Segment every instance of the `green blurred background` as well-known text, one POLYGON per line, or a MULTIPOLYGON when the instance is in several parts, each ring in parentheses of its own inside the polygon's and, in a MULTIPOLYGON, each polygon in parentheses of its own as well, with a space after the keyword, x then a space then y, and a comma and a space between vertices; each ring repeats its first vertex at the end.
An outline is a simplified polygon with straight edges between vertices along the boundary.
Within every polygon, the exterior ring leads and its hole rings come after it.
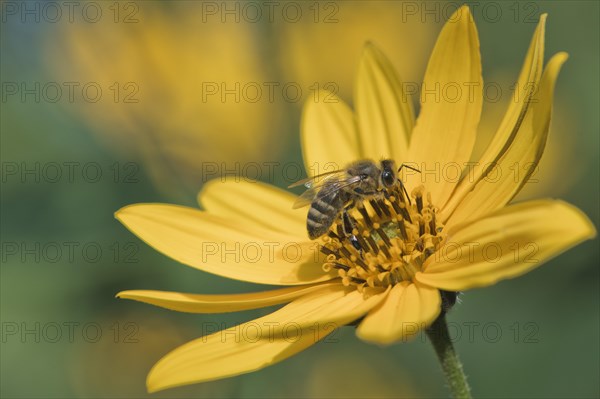
MULTIPOLYGON (((188 315, 113 298, 120 289, 153 289, 205 293, 247 292, 263 287, 222 279, 181 265, 160 255, 125 230, 113 217, 114 211, 127 204, 142 202, 168 202, 194 206, 196 193, 208 176, 206 165, 224 162, 228 169, 257 174, 243 165, 263 165, 262 179, 283 187, 290 183, 282 164, 302 165, 298 132, 302 104, 315 88, 333 89, 351 104, 352 82, 364 41, 373 40, 387 53, 405 81, 420 82, 431 49, 443 22, 460 3, 375 1, 246 3, 178 1, 97 2, 1 2, 1 127, 2 188, 1 197, 1 394, 2 398, 145 397, 145 374, 162 355, 201 334, 203 323, 235 324, 266 313, 269 309, 226 315, 188 315), (240 90, 240 98, 207 94, 207 82, 233 88, 251 83, 264 89, 261 97, 240 90), (271 179, 265 163, 278 162, 271 179), (274 96, 269 99, 264 82, 274 85, 274 96), (299 94, 282 90, 285 85, 302 90, 299 94)), ((466 293, 449 318, 475 397, 599 397, 600 389, 598 239, 585 243, 521 278, 466 293)), ((599 226, 599 3, 594 1, 517 2, 471 2, 480 37, 485 82, 495 82, 504 90, 499 99, 485 103, 480 150, 510 99, 510 83, 515 80, 540 13, 547 12, 546 55, 565 50, 571 55, 558 81, 549 143, 537 177, 518 198, 557 197, 577 205, 599 226)), ((322 343, 280 364, 252 374, 158 393, 154 397, 439 397, 447 393, 433 350, 424 339, 384 348, 362 343, 348 326, 336 334, 337 343, 322 343)))

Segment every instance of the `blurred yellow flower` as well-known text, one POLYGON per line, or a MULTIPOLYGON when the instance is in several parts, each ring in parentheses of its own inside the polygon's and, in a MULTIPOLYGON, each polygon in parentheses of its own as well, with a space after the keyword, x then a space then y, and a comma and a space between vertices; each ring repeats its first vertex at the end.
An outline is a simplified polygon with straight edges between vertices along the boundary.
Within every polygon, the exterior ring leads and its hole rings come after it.
MULTIPOLYGON (((167 194, 195 192, 207 180, 222 174, 244 174, 243 165, 249 162, 278 162, 295 138, 288 122, 314 88, 327 88, 345 93, 350 89, 347 71, 337 68, 331 73, 333 64, 324 55, 347 59, 353 59, 358 40, 369 34, 389 46, 392 41, 390 31, 400 38, 417 29, 418 34, 400 43, 412 50, 421 49, 433 32, 425 23, 397 24, 390 15, 399 15, 400 10, 367 8, 358 3, 338 4, 333 24, 327 18, 331 13, 326 4, 301 4, 303 16, 297 23, 283 23, 282 14, 285 2, 277 7, 271 22, 267 13, 268 6, 261 7, 262 19, 254 21, 243 3, 190 2, 178 3, 143 2, 123 4, 119 23, 113 20, 114 5, 104 11, 110 14, 95 23, 61 25, 60 41, 51 36, 46 57, 57 79, 74 82, 78 91, 89 86, 91 101, 76 101, 73 108, 108 147, 120 152, 120 156, 139 159, 160 190, 167 194), (95 90, 100 87, 100 100, 96 102, 95 90), (332 40, 322 40, 321 34, 327 34, 332 40), (366 11, 371 15, 370 19, 363 18, 366 11)), ((409 64, 411 74, 425 59, 425 54, 409 64)))
POLYGON ((304 396, 315 398, 416 398, 425 396, 425 392, 415 389, 414 383, 409 364, 401 365, 384 352, 353 351, 342 345, 341 348, 329 348, 325 351, 316 354, 317 358, 314 363, 308 366, 308 375, 306 379, 301 381, 307 392, 304 396), (339 378, 341 370, 352 370, 352 373, 361 378, 339 378))
MULTIPOLYGON (((264 292, 227 295, 202 295, 155 291, 122 291, 118 296, 184 312, 211 313, 239 311, 287 303, 283 308, 263 317, 189 342, 162 358, 149 373, 147 387, 151 391, 247 373, 281 361, 326 337, 336 327, 356 322, 359 338, 382 345, 404 340, 430 325, 440 314, 448 293, 486 286, 525 273, 595 234, 595 228, 581 211, 561 201, 540 200, 507 206, 529 176, 497 173, 516 162, 538 164, 546 142, 555 81, 567 54, 555 54, 543 69, 545 14, 535 32, 517 83, 521 95, 511 103, 494 136, 478 163, 456 180, 439 174, 449 166, 464 165, 470 159, 482 106, 482 90, 474 90, 451 101, 422 96, 419 116, 416 120, 401 81, 381 51, 367 44, 358 69, 355 90, 355 114, 342 101, 306 103, 302 125, 302 147, 307 168, 332 162, 340 166, 364 158, 415 162, 422 171, 403 180, 416 201, 407 203, 399 189, 388 190, 386 198, 372 199, 352 210, 360 251, 333 227, 319 246, 306 238, 306 215, 291 208, 297 197, 266 184, 246 182, 207 183, 198 198, 205 211, 164 204, 136 204, 120 209, 115 216, 136 235, 159 251, 184 264, 228 278, 273 285, 293 286, 264 292)), ((468 8, 462 6, 444 26, 431 55, 424 80, 424 88, 452 85, 482 87, 478 34, 468 8)))
POLYGON ((280 60, 285 76, 298 82, 303 87, 308 87, 319 81, 319 87, 331 91, 336 90, 340 98, 351 97, 355 68, 342 68, 339 61, 358 58, 366 37, 376 44, 389 55, 392 62, 401 65, 400 74, 409 82, 418 82, 427 61, 427 47, 435 41, 436 24, 424 23, 420 17, 407 13, 407 3, 400 2, 378 1, 360 2, 325 2, 311 12, 311 18, 306 18, 294 24, 284 24, 281 28, 280 49, 280 60), (317 12, 320 23, 313 23, 317 12), (407 62, 407 54, 410 54, 410 62, 407 62), (334 83, 333 87, 327 83, 334 83))
POLYGON ((65 25, 64 41, 49 46, 48 61, 54 64, 57 75, 82 83, 93 82, 101 87, 104 96, 96 103, 78 102, 76 109, 108 145, 124 154, 133 154, 140 157, 159 188, 168 193, 181 192, 183 188, 197 190, 207 173, 203 166, 217 164, 218 168, 210 168, 211 174, 214 169, 236 171, 242 163, 264 158, 277 159, 278 151, 285 149, 283 138, 277 136, 283 104, 279 101, 267 102, 263 96, 257 101, 245 101, 243 87, 249 85, 248 92, 271 80, 264 67, 252 25, 232 21, 224 23, 216 17, 204 21, 200 2, 165 8, 160 2, 136 3, 135 23, 116 23, 110 18, 104 18, 94 24, 65 25))
MULTIPOLYGON (((70 366, 67 370, 74 397, 122 397, 127 392, 129 397, 141 397, 144 392, 143 380, 146 366, 163 353, 189 337, 193 337, 194 333, 189 327, 173 324, 168 315, 150 314, 146 311, 137 313, 121 314, 99 314, 97 320, 99 325, 106 326, 103 337, 93 344, 81 345, 71 345, 67 353, 70 366)), ((230 396, 234 393, 223 384, 204 387, 203 394, 212 397, 230 396)))

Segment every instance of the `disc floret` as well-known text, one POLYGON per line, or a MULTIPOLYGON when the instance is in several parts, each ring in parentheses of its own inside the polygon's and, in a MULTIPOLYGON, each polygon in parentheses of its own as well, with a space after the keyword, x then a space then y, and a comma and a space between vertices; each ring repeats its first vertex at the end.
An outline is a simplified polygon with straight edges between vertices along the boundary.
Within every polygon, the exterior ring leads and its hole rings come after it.
POLYGON ((411 196, 414 201, 410 201, 399 187, 383 191, 377 197, 359 202, 348 213, 353 226, 352 233, 344 232, 343 223, 340 216, 323 239, 321 252, 327 255, 323 270, 327 272, 336 268, 344 286, 355 286, 361 291, 365 286, 386 288, 404 281, 411 281, 416 273, 422 270, 424 261, 436 251, 443 241, 442 226, 436 218, 437 209, 432 203, 430 194, 426 192, 425 187, 421 185, 413 190, 411 196))

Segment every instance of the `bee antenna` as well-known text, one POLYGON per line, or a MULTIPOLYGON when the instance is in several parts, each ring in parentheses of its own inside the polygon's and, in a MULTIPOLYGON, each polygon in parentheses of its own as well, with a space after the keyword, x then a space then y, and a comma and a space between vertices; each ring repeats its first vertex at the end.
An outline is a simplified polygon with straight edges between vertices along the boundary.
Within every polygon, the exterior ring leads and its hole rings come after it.
POLYGON ((420 173, 422 172, 418 169, 414 167, 410 166, 406 164, 401 164, 397 172, 399 173, 404 167, 405 167, 414 171, 420 173))

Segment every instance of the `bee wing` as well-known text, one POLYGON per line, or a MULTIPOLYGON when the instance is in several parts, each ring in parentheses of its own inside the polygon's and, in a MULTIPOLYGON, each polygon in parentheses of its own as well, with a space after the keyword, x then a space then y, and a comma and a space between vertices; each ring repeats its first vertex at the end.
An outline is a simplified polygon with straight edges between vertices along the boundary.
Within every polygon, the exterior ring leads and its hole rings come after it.
POLYGON ((315 183, 313 181, 309 181, 309 183, 313 183, 304 193, 300 195, 293 205, 293 209, 301 208, 310 204, 319 193, 322 196, 327 196, 346 187, 354 185, 362 180, 362 176, 352 176, 348 178, 345 174, 345 171, 339 171, 342 178, 339 179, 332 184, 326 187, 323 187, 325 183, 333 180, 336 175, 332 175, 323 180, 315 183))
POLYGON ((292 208, 295 209, 301 208, 310 204, 316 196, 317 192, 318 194, 318 189, 313 188, 309 188, 309 189, 302 193, 297 199, 294 203, 292 208))
POLYGON ((289 185, 288 188, 297 187, 303 185, 308 189, 300 195, 293 205, 293 209, 301 208, 310 204, 324 184, 329 181, 337 179, 338 181, 346 178, 346 170, 335 170, 301 180, 289 185))
POLYGON ((306 186, 307 188, 311 188, 315 183, 315 181, 320 180, 324 181, 329 178, 334 174, 338 174, 339 173, 344 172, 344 170, 335 170, 333 171, 325 172, 321 174, 311 177, 306 178, 295 182, 288 186, 288 188, 293 188, 302 185, 306 186))

